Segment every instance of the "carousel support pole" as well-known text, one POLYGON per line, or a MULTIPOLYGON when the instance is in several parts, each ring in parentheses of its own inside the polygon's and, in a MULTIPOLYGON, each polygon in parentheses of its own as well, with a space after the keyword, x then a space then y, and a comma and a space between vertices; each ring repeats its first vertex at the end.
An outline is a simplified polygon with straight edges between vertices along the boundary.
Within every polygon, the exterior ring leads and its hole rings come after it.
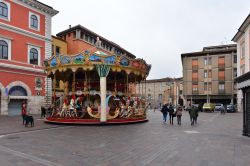
POLYGON ((117 92, 117 85, 116 78, 117 80, 116 75, 116 71, 115 73, 115 95, 117 92))
POLYGON ((102 122, 106 122, 107 118, 106 111, 106 77, 100 77, 100 83, 101 99, 101 117, 100 121, 102 122))
POLYGON ((53 106, 55 109, 56 103, 55 104, 56 99, 56 92, 55 94, 56 90, 56 72, 54 73, 53 84, 53 106))
POLYGON ((105 123, 107 121, 106 102, 106 92, 107 94, 106 89, 107 83, 106 78, 109 72, 110 68, 110 66, 102 64, 98 65, 96 65, 96 68, 100 78, 100 90, 101 96, 100 94, 101 98, 101 111, 100 122, 105 123))
POLYGON ((129 97, 129 91, 128 78, 129 74, 127 72, 126 75, 127 73, 126 78, 126 88, 127 94, 129 97))
POLYGON ((134 82, 135 88, 135 93, 137 96, 137 89, 136 91, 137 84, 136 75, 135 78, 134 82))
POLYGON ((72 95, 76 94, 75 93, 76 86, 75 75, 76 71, 73 71, 73 76, 72 89, 72 95))
POLYGON ((85 73, 86 79, 87 88, 86 89, 88 93, 87 94, 87 106, 91 105, 90 104, 90 93, 89 95, 90 88, 90 84, 87 70, 85 73))
MULTIPOLYGON (((142 81, 141 97, 143 99, 144 93, 143 93, 144 88, 143 87, 145 87, 143 86, 143 81, 142 81)), ((143 79, 142 79, 143 80, 143 79)))
POLYGON ((136 75, 134 80, 132 93, 134 93, 134 95, 137 95, 137 88, 136 77, 136 75), (134 88, 135 86, 135 90, 134 92, 134 88))
POLYGON ((147 90, 146 87, 147 89, 146 84, 147 86, 146 81, 146 76, 145 78, 145 108, 147 105, 147 90))
POLYGON ((139 89, 139 96, 141 96, 140 88, 141 84, 140 80, 139 83, 139 87, 138 85, 139 89))
POLYGON ((126 77, 124 76, 123 82, 123 86, 124 94, 126 94, 126 77))

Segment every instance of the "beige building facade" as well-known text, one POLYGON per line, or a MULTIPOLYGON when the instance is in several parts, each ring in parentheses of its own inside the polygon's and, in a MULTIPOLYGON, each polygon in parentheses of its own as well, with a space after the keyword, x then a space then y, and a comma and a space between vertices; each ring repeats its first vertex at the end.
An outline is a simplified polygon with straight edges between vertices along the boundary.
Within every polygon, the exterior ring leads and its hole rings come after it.
POLYGON ((235 35, 232 40, 237 43, 237 55, 238 61, 237 66, 238 72, 238 76, 236 79, 238 92, 237 95, 237 103, 238 111, 242 111, 243 113, 243 135, 250 136, 250 84, 250 13, 238 29, 237 33, 235 35))
POLYGON ((164 78, 160 79, 157 79, 147 80, 136 85, 136 94, 138 94, 143 97, 146 98, 147 103, 150 103, 151 107, 154 108, 160 108, 163 104, 170 103, 174 105, 178 104, 183 105, 183 97, 182 93, 183 89, 182 78, 164 78))
MULTIPOLYGON (((238 61, 237 65, 238 73, 238 77, 242 76, 249 72, 250 72, 250 13, 239 28, 237 33, 235 35, 232 40, 237 43, 237 55, 238 61)), ((243 110, 243 100, 244 96, 242 92, 243 92, 242 88, 243 89, 249 86, 249 84, 242 83, 238 83, 237 88, 239 89, 237 95, 237 102, 238 110, 241 111, 243 110)))
POLYGON ((235 44, 231 44, 229 45, 224 45, 208 47, 204 47, 202 51, 198 52, 186 53, 181 54, 183 69, 183 93, 185 101, 183 102, 187 105, 189 103, 199 104, 210 103, 217 103, 228 104, 236 102, 236 93, 235 87, 234 80, 237 76, 237 49, 235 44))

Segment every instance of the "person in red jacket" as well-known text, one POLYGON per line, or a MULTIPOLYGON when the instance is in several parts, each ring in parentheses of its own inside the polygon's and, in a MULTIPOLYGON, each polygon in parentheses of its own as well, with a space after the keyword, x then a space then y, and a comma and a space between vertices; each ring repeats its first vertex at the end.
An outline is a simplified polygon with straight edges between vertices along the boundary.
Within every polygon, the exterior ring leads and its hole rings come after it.
POLYGON ((21 113, 23 120, 23 124, 24 126, 25 118, 27 115, 27 107, 25 102, 22 103, 21 113))

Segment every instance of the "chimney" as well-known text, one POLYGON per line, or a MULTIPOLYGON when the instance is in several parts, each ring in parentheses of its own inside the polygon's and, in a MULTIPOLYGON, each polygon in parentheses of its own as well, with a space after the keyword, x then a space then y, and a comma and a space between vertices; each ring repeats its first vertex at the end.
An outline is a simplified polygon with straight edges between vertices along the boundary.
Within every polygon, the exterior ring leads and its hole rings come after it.
POLYGON ((69 29, 71 29, 71 25, 69 25, 69 29))

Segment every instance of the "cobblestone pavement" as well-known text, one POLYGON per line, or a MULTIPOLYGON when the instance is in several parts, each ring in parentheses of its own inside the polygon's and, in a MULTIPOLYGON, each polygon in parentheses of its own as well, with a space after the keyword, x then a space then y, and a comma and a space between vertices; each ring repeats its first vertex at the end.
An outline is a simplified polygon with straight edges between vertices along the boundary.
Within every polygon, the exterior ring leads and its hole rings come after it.
POLYGON ((154 166, 248 166, 250 162, 250 138, 242 136, 242 113, 236 113, 221 115, 218 113, 199 113, 198 123, 195 127, 190 125, 189 115, 185 112, 183 116, 183 121, 182 126, 176 125, 176 118, 174 125, 164 124, 160 112, 148 111, 149 122, 126 125, 96 126, 73 126, 53 125, 44 123, 36 116, 35 127, 25 128, 22 124, 20 117, 12 117, 0 116, 0 165, 3 166, 66 166, 119 166, 117 165, 126 166, 145 166, 143 165, 154 166))

